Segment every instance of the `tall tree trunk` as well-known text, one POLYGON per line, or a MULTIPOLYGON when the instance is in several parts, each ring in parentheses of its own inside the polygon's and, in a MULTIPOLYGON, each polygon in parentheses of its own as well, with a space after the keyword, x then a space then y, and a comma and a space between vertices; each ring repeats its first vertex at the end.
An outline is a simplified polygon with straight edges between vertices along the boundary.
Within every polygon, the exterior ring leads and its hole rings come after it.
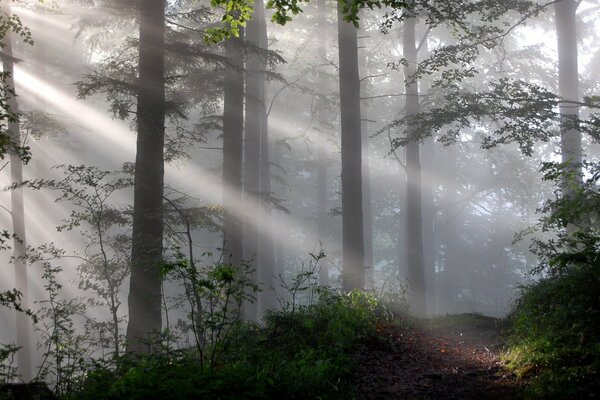
MULTIPOLYGON (((420 154, 420 145, 418 141, 412 140, 406 146, 407 199, 407 228, 408 232, 407 241, 408 271, 407 276, 409 283, 409 288, 411 307, 412 312, 418 316, 425 316, 426 312, 425 295, 425 283, 423 253, 422 212, 421 177, 420 154)), ((405 69, 406 116, 410 116, 419 113, 419 98, 418 83, 411 81, 416 69, 417 59, 416 39, 415 34, 416 22, 415 18, 409 18, 404 21, 403 44, 404 57, 408 63, 405 69)), ((415 127, 408 126, 408 136, 412 137, 416 135, 415 127)))
MULTIPOLYGON (((23 258, 26 254, 27 243, 26 235, 24 201, 22 188, 18 188, 11 191, 11 206, 12 228, 15 235, 13 246, 15 288, 22 293, 21 304, 23 309, 29 308, 29 299, 27 266, 23 258)), ((18 372, 22 379, 27 382, 32 379, 31 362, 31 340, 29 318, 24 312, 16 312, 16 343, 20 348, 17 354, 18 372)), ((8 75, 6 82, 7 87, 15 91, 14 95, 10 95, 7 100, 7 104, 13 113, 19 114, 19 107, 16 96, 16 90, 14 81, 13 38, 10 28, 5 34, 3 51, 6 56, 3 60, 3 69, 8 75)), ((11 150, 9 155, 12 183, 21 183, 23 179, 23 162, 15 151, 11 150)), ((19 121, 9 120, 7 126, 7 131, 13 144, 17 146, 21 146, 21 138, 19 121)), ((11 14, 10 5, 6 4, 3 8, 7 15, 11 14)))
POLYGON ((239 37, 230 39, 226 45, 228 57, 232 65, 226 71, 224 81, 223 147, 223 204, 225 209, 224 222, 224 240, 223 247, 225 262, 239 268, 241 267, 243 258, 243 243, 242 220, 234 210, 239 210, 242 205, 242 159, 244 96, 243 49, 243 30, 239 37))
MULTIPOLYGON (((559 94, 564 101, 579 102, 579 88, 577 38, 576 25, 576 12, 579 1, 573 0, 562 0, 555 3, 555 13, 558 55, 559 94)), ((567 102, 560 105, 561 123, 561 153, 563 162, 568 163, 569 169, 577 179, 581 181, 582 146, 581 135, 577 127, 577 122, 579 118, 579 108, 577 104, 567 102)), ((572 191, 567 186, 565 194, 569 195, 572 191)))
POLYGON ((140 0, 138 4, 140 25, 138 94, 137 103, 137 147, 134 190, 134 200, 130 289, 128 301, 129 307, 129 321, 127 329, 127 353, 142 353, 151 351, 161 329, 161 284, 160 267, 162 259, 163 237, 164 150, 165 122, 165 0, 140 0))
MULTIPOLYGON (((318 240, 324 247, 327 240, 328 232, 328 228, 330 224, 328 213, 328 184, 327 180, 328 170, 328 166, 325 129, 324 122, 326 120, 327 109, 324 98, 324 94, 320 94, 318 99, 317 114, 317 119, 320 123, 316 165, 317 195, 317 220, 318 240)), ((317 3, 317 26, 318 52, 319 60, 323 61, 327 59, 327 38, 326 34, 328 25, 325 0, 319 0, 317 3)), ((322 262, 319 271, 319 285, 326 286, 330 284, 328 263, 322 262)), ((318 85, 321 90, 326 87, 326 79, 325 72, 320 68, 318 74, 318 85)))
MULTIPOLYGON (((261 204, 260 195, 261 187, 260 183, 261 157, 261 127, 263 118, 261 116, 265 105, 260 103, 264 85, 264 81, 261 77, 262 62, 260 55, 252 51, 248 56, 246 64, 246 117, 244 147, 244 195, 249 207, 259 207, 255 211, 247 213, 244 225, 244 252, 246 261, 251 264, 253 271, 252 280, 258 283, 260 265, 259 242, 260 230, 258 225, 263 222, 259 218, 261 204)), ((259 46, 261 42, 259 23, 255 15, 247 24, 245 41, 251 45, 259 46)), ((245 319, 254 321, 258 320, 258 300, 251 303, 247 301, 244 305, 242 314, 245 319)))
POLYGON ((434 170, 433 165, 435 157, 435 150, 433 138, 428 138, 421 146, 421 158, 423 162, 422 169, 423 173, 421 190, 422 196, 422 219, 423 257, 426 292, 426 309, 430 314, 434 314, 435 306, 435 290, 436 284, 435 261, 434 228, 435 213, 434 198, 434 170))
POLYGON ((343 236, 343 257, 342 290, 349 291, 357 288, 362 289, 365 285, 364 250, 363 208, 362 191, 362 161, 360 97, 360 84, 358 64, 357 29, 344 19, 338 2, 338 31, 339 53, 340 97, 341 125, 342 174, 342 214, 343 236))
MULTIPOLYGON (((437 188, 437 176, 435 172, 436 150, 435 142, 434 138, 430 137, 423 141, 421 145, 421 167, 422 173, 421 184, 422 202, 423 256, 426 293, 426 309, 429 314, 435 314, 436 292, 436 278, 435 263, 436 257, 435 234, 435 206, 434 202, 435 192, 434 188, 437 188)), ((419 47, 418 52, 424 52, 423 58, 429 57, 428 41, 429 29, 422 24, 419 24, 416 31, 419 38, 422 38, 422 43, 419 43, 419 47)), ((430 87, 427 77, 419 80, 420 92, 428 91, 430 87)))
POLYGON ((371 190, 371 179, 369 159, 369 133, 367 117, 364 107, 361 111, 364 116, 361 122, 362 137, 361 135, 362 167, 363 206, 364 228, 365 270, 365 278, 366 288, 373 289, 375 280, 374 271, 373 241, 372 237, 373 233, 373 220, 371 190))
POLYGON ((437 238, 442 245, 441 257, 439 261, 443 268, 438 275, 436 290, 436 312, 441 313, 455 313, 460 311, 458 301, 463 279, 461 268, 462 263, 461 252, 463 244, 462 239, 459 234, 462 224, 458 224, 461 217, 460 189, 461 185, 456 172, 458 168, 456 147, 447 147, 441 154, 442 161, 438 171, 443 183, 443 195, 440 200, 440 206, 443 211, 443 219, 439 222, 436 231, 437 238))
MULTIPOLYGON (((267 64, 266 53, 259 56, 258 87, 257 99, 260 109, 259 117, 260 127, 260 186, 263 221, 264 226, 259 237, 258 251, 259 257, 259 280, 263 285, 259 305, 260 317, 267 311, 275 309, 277 305, 276 290, 277 283, 273 237, 273 226, 272 213, 273 209, 271 175, 271 144, 269 139, 268 118, 266 106, 266 74, 267 64)), ((268 51, 268 39, 264 0, 254 0, 254 20, 258 33, 258 45, 263 52, 268 51)))

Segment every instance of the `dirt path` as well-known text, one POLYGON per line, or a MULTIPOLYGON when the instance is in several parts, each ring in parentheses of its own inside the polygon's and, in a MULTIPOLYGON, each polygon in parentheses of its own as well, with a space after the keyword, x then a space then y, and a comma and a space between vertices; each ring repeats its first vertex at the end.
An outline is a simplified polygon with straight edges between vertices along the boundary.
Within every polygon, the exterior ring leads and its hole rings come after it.
POLYGON ((518 399, 518 384, 503 368, 499 361, 499 352, 502 344, 499 334, 500 328, 493 324, 494 320, 482 318, 482 324, 470 322, 465 325, 426 322, 423 327, 401 328, 394 326, 382 326, 379 330, 379 337, 366 343, 364 347, 356 356, 356 360, 361 367, 356 377, 360 398, 369 400, 384 399, 419 400, 439 399, 444 400, 499 400, 518 399))

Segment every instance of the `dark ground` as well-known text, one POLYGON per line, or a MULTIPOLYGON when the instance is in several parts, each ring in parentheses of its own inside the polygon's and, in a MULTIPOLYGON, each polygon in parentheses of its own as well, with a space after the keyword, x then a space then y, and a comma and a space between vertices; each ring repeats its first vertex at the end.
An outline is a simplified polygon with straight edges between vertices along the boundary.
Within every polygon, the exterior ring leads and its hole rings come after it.
POLYGON ((505 370, 498 358, 503 346, 501 322, 492 318, 469 314, 427 320, 411 327, 389 325, 378 327, 379 337, 368 340, 355 357, 360 367, 355 379, 358 385, 360 398, 367 400, 392 399, 411 400, 500 400, 519 399, 519 387, 515 378, 505 370))

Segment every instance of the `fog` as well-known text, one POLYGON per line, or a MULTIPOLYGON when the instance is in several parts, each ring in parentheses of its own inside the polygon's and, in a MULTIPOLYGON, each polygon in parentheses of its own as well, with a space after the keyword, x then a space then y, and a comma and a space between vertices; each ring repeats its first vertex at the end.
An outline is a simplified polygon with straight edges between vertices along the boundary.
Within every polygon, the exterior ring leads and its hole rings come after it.
MULTIPOLYGON (((206 30, 217 25, 222 13, 203 1, 167 1, 164 58, 164 187, 146 187, 146 193, 160 193, 162 233, 161 263, 178 263, 184 258, 201 272, 221 263, 248 267, 248 279, 259 286, 255 301, 241 300, 241 317, 253 321, 289 300, 297 274, 312 271, 309 279, 338 290, 366 289, 408 305, 418 317, 472 312, 502 318, 509 313, 522 285, 536 279, 530 273, 540 262, 529 249, 533 239, 551 235, 542 231, 516 237, 536 224, 545 201, 554 197, 555 183, 542 179, 541 163, 573 160, 560 125, 563 104, 549 107, 557 119, 531 106, 532 120, 521 115, 528 106, 515 101, 513 114, 490 108, 476 117, 469 116, 468 103, 450 95, 467 91, 483 102, 496 82, 525 81, 578 104, 573 107, 583 120, 593 112, 579 103, 598 90, 598 2, 581 0, 576 19, 575 76, 580 88, 567 94, 559 92, 559 66, 554 5, 524 14, 509 10, 490 22, 476 19, 483 13, 467 14, 463 26, 416 17, 381 25, 394 14, 384 10, 361 10, 358 30, 348 23, 338 29, 338 14, 333 4, 314 0, 283 26, 270 22, 272 9, 249 22, 238 37, 207 45, 206 30), (343 52, 344 29, 356 38, 358 77, 351 72, 352 56, 343 52), (443 59, 441 50, 479 41, 476 55, 466 52, 443 59), (414 26, 414 61, 407 43, 410 20, 414 26), (351 94, 354 86, 360 90, 359 98, 351 94)), ((32 45, 13 33, 14 87, 20 113, 20 134, 32 157, 23 167, 24 187, 15 189, 11 165, 19 160, 8 155, 1 160, 0 227, 13 233, 12 195, 22 190, 25 233, 28 261, 15 264, 13 244, 9 239, 0 253, 0 292, 17 287, 24 295, 23 304, 34 311, 48 308, 50 296, 47 268, 56 268, 56 300, 69 305, 75 331, 94 338, 87 348, 92 354, 118 352, 128 331, 130 278, 132 246, 149 246, 157 237, 143 237, 142 225, 159 217, 133 210, 149 196, 134 200, 134 180, 156 171, 136 162, 136 132, 158 108, 140 109, 137 85, 151 80, 161 60, 150 45, 147 78, 140 77, 141 61, 138 67, 139 23, 133 1, 14 1, 2 1, 3 13, 12 12, 31 30, 32 45), (112 173, 92 176, 69 175, 69 166, 85 166, 112 173), (21 287, 14 268, 27 268, 26 285, 21 287), (132 230, 142 235, 131 242, 132 230), (108 338, 116 326, 117 338, 108 338)), ((180 348, 191 345, 192 330, 183 322, 191 312, 184 281, 166 273, 159 279, 160 327, 180 348)), ((41 364, 49 331, 40 323, 25 322, 33 337, 22 344, 32 349, 32 366, 41 364)), ((20 343, 14 310, 0 309, 0 343, 20 343)), ((581 160, 598 160, 598 147, 585 132, 579 135, 581 160)), ((312 291, 298 293, 298 302, 309 301, 312 291)), ((156 84, 138 90, 155 97, 156 84)), ((161 34, 156 26, 145 33, 151 38, 161 34)), ((20 368, 26 377, 35 376, 35 371, 20 368)), ((141 264, 152 262, 142 250, 141 264)), ((6 46, 1 55, 6 70, 6 46)))

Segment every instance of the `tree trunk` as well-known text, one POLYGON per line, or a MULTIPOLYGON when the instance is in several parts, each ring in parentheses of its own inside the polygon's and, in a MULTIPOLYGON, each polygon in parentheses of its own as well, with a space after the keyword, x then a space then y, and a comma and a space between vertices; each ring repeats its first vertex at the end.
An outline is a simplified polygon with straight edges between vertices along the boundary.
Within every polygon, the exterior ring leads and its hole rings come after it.
MULTIPOLYGON (((259 239, 260 231, 258 227, 261 222, 258 216, 261 211, 260 202, 261 136, 262 111, 264 107, 261 103, 260 98, 264 82, 261 78, 260 72, 262 64, 260 57, 255 51, 248 55, 246 66, 246 118, 244 148, 244 193, 247 209, 252 211, 246 213, 246 220, 244 224, 244 249, 245 261, 250 263, 253 271, 252 280, 258 283, 259 256, 259 239), (251 209, 257 207, 256 211, 251 209)), ((247 23, 246 35, 245 39, 247 43, 256 46, 260 45, 261 40, 259 26, 256 15, 247 23)), ((255 300, 253 303, 248 302, 244 304, 242 314, 245 320, 258 321, 258 304, 255 300)))
POLYGON ((430 314, 434 314, 435 306, 435 289, 436 285, 435 260, 434 229, 435 217, 434 194, 434 170, 433 165, 435 157, 435 150, 433 138, 428 138, 421 146, 421 158, 423 162, 422 170, 423 172, 421 192, 422 192, 422 217, 423 257, 426 292, 426 309, 430 314))
MULTIPOLYGON (((407 198, 407 237, 408 277, 411 309, 416 316, 425 316, 426 312, 425 295, 425 283, 423 253, 422 212, 421 177, 420 154, 420 145, 418 141, 414 140, 408 143, 406 148, 407 198)), ((419 98, 418 83, 410 81, 415 72, 417 61, 417 54, 415 33, 416 23, 415 18, 409 18, 404 21, 403 44, 404 57, 408 63, 405 69, 406 116, 410 116, 419 113, 419 98)), ((416 134, 415 127, 409 126, 408 131, 409 139, 416 134)))
POLYGON ((165 17, 165 0, 146 0, 138 2, 140 27, 139 50, 139 66, 137 112, 137 147, 134 190, 134 205, 130 289, 128 301, 129 307, 129 321, 127 331, 127 353, 143 353, 153 350, 161 330, 161 281, 160 268, 162 259, 163 231, 164 154, 165 118, 165 79, 164 75, 165 17))
MULTIPOLYGON (((260 110, 259 114, 260 130, 260 185, 262 213, 262 222, 264 226, 259 237, 258 251, 259 257, 259 266, 258 275, 259 281, 263 284, 262 291, 260 295, 259 310, 261 318, 266 311, 277 308, 276 288, 277 284, 273 236, 272 209, 273 211, 271 176, 271 146, 269 138, 268 119, 266 105, 266 75, 267 63, 266 54, 259 56, 258 87, 257 99, 260 110)), ((268 39, 264 0, 254 0, 254 20, 258 33, 258 45, 263 52, 268 51, 268 39)))
POLYGON ((223 143, 223 204, 225 209, 224 222, 224 241, 223 246, 224 261, 238 268, 242 266, 243 254, 243 243, 242 220, 239 215, 239 210, 242 205, 242 158, 244 95, 243 52, 243 31, 239 38, 232 38, 227 44, 227 53, 232 66, 228 67, 225 74, 224 87, 223 143))
MULTIPOLYGON (((576 17, 576 10, 579 3, 575 0, 562 0, 555 3, 555 12, 558 58, 559 95, 564 101, 579 102, 579 97, 578 55, 577 46, 576 17)), ((582 146, 581 135, 577 127, 577 122, 579 118, 579 105, 572 103, 560 103, 561 123, 561 153, 563 163, 568 163, 569 172, 573 173, 577 180, 581 181, 582 146)), ((568 197, 572 191, 567 184, 565 193, 568 197)))
POLYGON ((358 65, 357 28, 344 20, 338 2, 338 28, 341 126, 342 171, 341 175, 342 189, 343 260, 342 289, 346 291, 365 288, 364 250, 363 210, 362 191, 362 161, 360 97, 360 85, 358 65))
MULTIPOLYGON (((327 180, 328 168, 325 128, 323 123, 327 117, 327 110, 322 93, 318 99, 319 103, 317 107, 317 119, 321 124, 319 131, 319 139, 317 142, 316 178, 317 188, 317 218, 318 240, 324 247, 327 240, 328 234, 328 230, 330 223, 328 213, 328 184, 327 180)), ((325 0, 319 0, 317 3, 317 10, 318 18, 317 22, 318 54, 320 60, 327 60, 327 42, 325 33, 328 26, 325 0)), ((320 285, 325 286, 330 285, 328 262, 322 262, 320 266, 318 279, 320 285)), ((326 79, 325 72, 320 68, 318 74, 318 85, 321 90, 326 87, 326 79)))
POLYGON ((371 190, 371 178, 369 160, 369 133, 367 117, 365 112, 361 110, 365 116, 361 122, 362 136, 361 143, 362 151, 362 167, 363 205, 364 229, 365 263, 365 276, 366 288, 373 289, 375 280, 374 271, 373 241, 372 237, 373 233, 373 220, 371 190))
MULTIPOLYGON (((18 188, 11 191, 11 206, 12 228, 15 235, 13 246, 15 288, 22 293, 21 304, 23 309, 29 309, 29 299, 27 266, 23 258, 26 254, 27 243, 26 235, 24 201, 22 188, 18 188)), ((32 380, 31 361, 31 340, 29 318, 24 312, 16 312, 16 343, 20 348, 17 354, 18 372, 21 378, 26 382, 32 380)), ((15 94, 8 97, 7 104, 14 114, 19 114, 19 107, 16 96, 16 90, 14 81, 13 42, 13 36, 10 28, 5 34, 3 51, 6 56, 3 61, 3 69, 8 75, 6 82, 7 87, 15 91, 15 94)), ((11 150, 9 154, 11 177, 11 183, 21 183, 23 179, 23 162, 15 151, 11 150)), ((7 132, 13 144, 17 146, 21 146, 21 138, 19 121, 9 120, 7 126, 7 132)), ((5 11, 8 16, 11 12, 10 5, 6 4, 5 11)))

